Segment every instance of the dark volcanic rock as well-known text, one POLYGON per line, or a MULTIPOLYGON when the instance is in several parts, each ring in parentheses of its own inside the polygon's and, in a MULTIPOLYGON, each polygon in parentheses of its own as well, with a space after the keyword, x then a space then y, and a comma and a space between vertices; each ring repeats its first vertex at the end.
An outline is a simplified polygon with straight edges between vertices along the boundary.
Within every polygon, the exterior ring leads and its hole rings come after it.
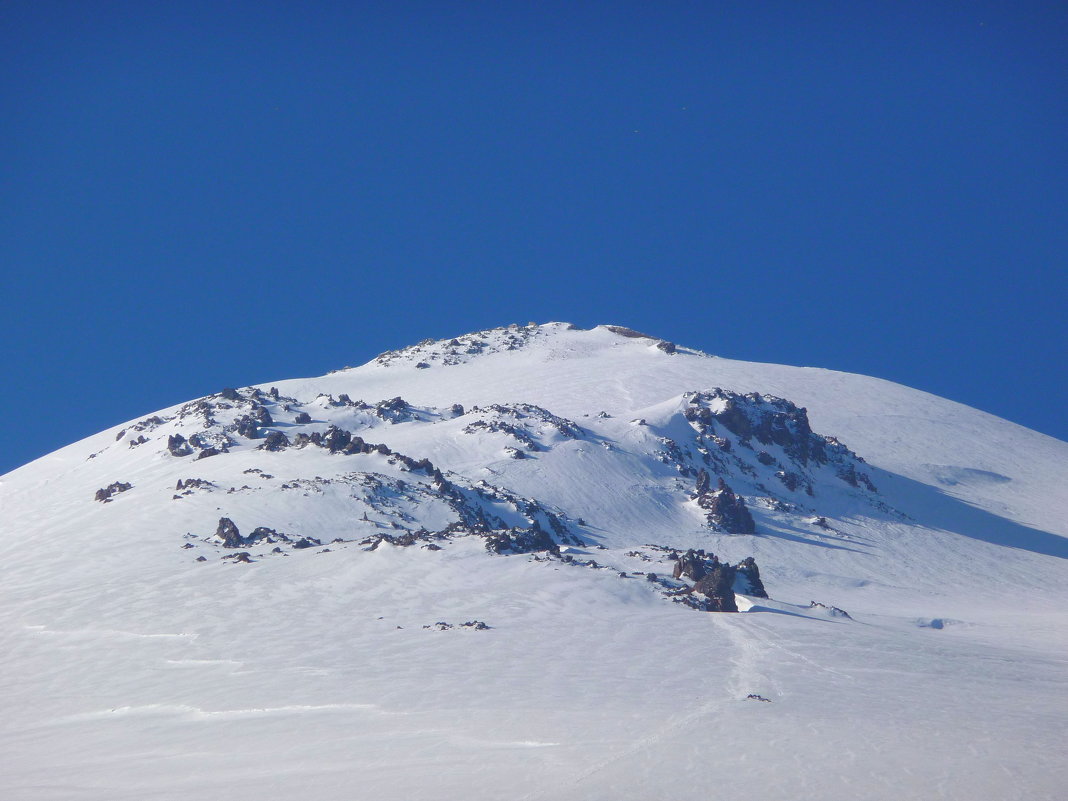
POLYGON ((869 477, 855 467, 864 460, 833 437, 819 435, 812 431, 806 409, 782 398, 754 393, 744 395, 719 388, 706 391, 686 393, 687 404, 683 415, 697 431, 699 442, 717 445, 725 453, 739 452, 723 434, 728 432, 736 437, 736 445, 755 450, 756 460, 763 465, 783 467, 776 476, 791 491, 803 490, 810 495, 814 494, 810 471, 827 465, 847 484, 877 492, 869 477), (758 450, 757 443, 768 447, 758 450), (771 445, 781 449, 780 455, 771 445))
POLYGON ((295 424, 308 424, 312 422, 311 416, 306 412, 299 412, 294 419, 295 424))
POLYGON ((223 517, 219 521, 215 536, 222 540, 223 547, 230 548, 239 547, 245 543, 236 525, 229 518, 223 517))
POLYGON ((712 413, 712 417, 730 431, 744 438, 754 438, 764 445, 775 444, 781 446, 788 455, 804 464, 811 458, 821 462, 826 460, 823 440, 812 433, 806 410, 784 399, 750 393, 744 396, 722 390, 715 390, 713 394, 721 401, 722 409, 712 413))
POLYGON ((633 338, 656 339, 651 336, 626 327, 613 325, 603 325, 604 328, 618 335, 629 338, 633 338))
POLYGON ((559 554, 559 548, 551 535, 536 524, 531 528, 513 528, 506 531, 496 531, 486 536, 486 549, 495 554, 522 553, 528 553, 540 551, 547 551, 554 554, 559 554))
POLYGON ((749 586, 738 589, 742 594, 756 596, 754 597, 769 598, 760 578, 759 570, 754 559, 750 556, 736 566, 737 575, 749 586))
POLYGON ((132 484, 124 482, 114 482, 104 488, 97 490, 94 497, 95 501, 106 502, 110 502, 113 495, 130 490, 132 488, 132 484))
POLYGON ((321 446, 328 449, 332 453, 337 453, 343 451, 352 441, 353 435, 346 430, 331 425, 321 436, 321 446))
POLYGON ((167 451, 173 456, 183 457, 192 453, 192 449, 187 442, 185 437, 180 434, 175 434, 168 437, 167 451))
POLYGON ((286 539, 285 535, 278 534, 275 530, 262 526, 255 529, 246 537, 242 540, 247 544, 252 544, 264 540, 272 542, 277 538, 286 539))
POLYGON ((222 452, 214 447, 209 447, 200 451, 194 459, 197 460, 214 456, 218 455, 222 452))
POLYGON ((698 471, 695 490, 696 496, 701 496, 710 491, 710 478, 708 472, 703 468, 698 471))
POLYGON ((265 406, 256 406, 251 413, 252 418, 258 423, 258 425, 263 427, 273 425, 273 419, 265 406))
POLYGON ((695 593, 706 597, 700 601, 686 599, 686 603, 692 607, 709 611, 736 612, 737 608, 734 596, 736 592, 764 598, 768 597, 761 581, 755 561, 751 556, 734 566, 722 562, 713 554, 698 550, 690 550, 676 558, 672 575, 676 579, 688 579, 694 582, 693 588, 672 591, 676 597, 691 596, 695 593))
POLYGON ((735 569, 729 565, 718 563, 709 570, 707 574, 695 583, 694 590, 706 596, 706 607, 708 611, 731 612, 738 612, 734 596, 734 589, 735 569))
POLYGON ((838 477, 851 486, 856 487, 862 485, 870 491, 877 492, 876 488, 867 475, 856 470, 855 466, 851 463, 847 463, 838 470, 838 477))
POLYGON ((251 439, 258 437, 258 428, 256 420, 251 415, 243 415, 235 419, 232 425, 232 429, 241 436, 251 439))
POLYGON ((697 498, 698 505, 707 512, 706 517, 710 523, 730 534, 755 534, 755 524, 751 515, 743 500, 733 492, 729 486, 720 478, 718 484, 718 489, 714 492, 701 493, 697 498))
POLYGON ((397 423, 406 422, 415 418, 414 408, 400 396, 390 399, 381 401, 374 406, 373 413, 379 418, 391 423, 397 423))
POLYGON ((281 431, 270 431, 267 435, 263 443, 257 448, 261 450, 272 451, 280 451, 288 447, 290 443, 287 437, 281 431))
POLYGON ((184 489, 188 491, 197 488, 211 488, 215 486, 213 483, 207 480, 199 478, 189 478, 184 480, 179 479, 176 485, 176 490, 182 490, 184 489))
POLYGON ((828 613, 835 617, 839 617, 850 620, 853 620, 849 614, 843 610, 835 606, 828 605, 814 601, 810 601, 810 608, 815 609, 824 609, 828 611, 828 613))
POLYGON ((703 551, 695 551, 690 549, 676 561, 673 571, 673 577, 677 579, 684 577, 696 582, 703 578, 707 572, 706 561, 715 562, 715 557, 710 555, 712 560, 707 560, 703 551))

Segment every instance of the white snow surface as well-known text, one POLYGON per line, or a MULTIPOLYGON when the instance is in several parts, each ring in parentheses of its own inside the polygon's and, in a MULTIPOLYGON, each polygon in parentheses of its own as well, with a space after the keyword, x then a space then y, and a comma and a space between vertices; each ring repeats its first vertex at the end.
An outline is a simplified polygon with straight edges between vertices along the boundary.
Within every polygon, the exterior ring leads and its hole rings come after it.
MULTIPOLYGON (((1056 799, 1068 789, 1068 444, 971 408, 883 380, 838 372, 722 359, 609 325, 588 330, 552 323, 502 328, 420 345, 318 378, 282 380, 211 399, 210 419, 186 404, 99 433, 0 477, 0 799, 709 799, 1056 799), (807 410, 812 430, 844 444, 842 464, 792 466, 788 451, 717 430, 733 450, 709 456, 755 518, 756 534, 731 534, 709 523, 691 496, 703 441, 685 414, 695 394, 716 389, 781 397, 807 410), (739 614, 698 611, 672 597, 672 549, 702 548, 732 563, 753 555, 770 598, 738 596, 739 614), (428 468, 407 466, 396 454, 431 462, 456 494, 504 526, 551 528, 563 554, 488 552, 484 538, 466 531, 428 468), (323 434, 331 424, 394 451, 345 454, 314 445, 262 450, 267 432, 323 434), (247 535, 262 525, 289 537, 226 549, 213 535, 222 516, 247 535), (251 437, 234 431, 234 421, 259 405, 271 416, 251 437), (871 479, 875 492, 842 480, 835 472, 848 463, 871 479), (814 491, 790 490, 774 475, 779 468, 800 473, 814 491), (191 454, 171 455, 167 437, 196 435, 191 454), (93 496, 116 481, 132 485, 103 502, 93 496), (411 533, 411 546, 375 540, 411 533), (211 444, 228 452, 196 459, 211 444), (321 544, 293 548, 301 536, 321 544), (192 477, 206 484, 175 490, 192 477)), ((705 404, 717 415, 727 407, 717 395, 705 404)))

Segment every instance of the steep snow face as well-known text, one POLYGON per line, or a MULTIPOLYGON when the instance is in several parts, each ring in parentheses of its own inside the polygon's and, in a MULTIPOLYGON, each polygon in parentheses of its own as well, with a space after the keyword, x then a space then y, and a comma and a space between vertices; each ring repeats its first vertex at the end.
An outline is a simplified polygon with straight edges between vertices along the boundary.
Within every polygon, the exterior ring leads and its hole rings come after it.
POLYGON ((1065 729, 1065 596, 1068 585, 1068 445, 959 404, 863 375, 720 359, 616 325, 588 330, 554 323, 508 327, 419 344, 325 376, 226 390, 101 432, 0 478, 1 666, 14 681, 3 705, 0 796, 15 798, 173 797, 288 798, 299 792, 321 798, 617 798, 652 794, 704 799, 712 789, 778 798, 1053 798, 1068 780, 1057 750, 1065 729))

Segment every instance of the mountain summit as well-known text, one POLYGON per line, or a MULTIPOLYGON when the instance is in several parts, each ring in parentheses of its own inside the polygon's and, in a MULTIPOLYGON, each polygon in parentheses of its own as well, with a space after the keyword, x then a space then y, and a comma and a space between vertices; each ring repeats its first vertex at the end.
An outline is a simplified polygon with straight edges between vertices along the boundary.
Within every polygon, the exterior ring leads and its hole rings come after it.
POLYGON ((703 798, 714 792, 772 798, 1050 798, 1068 779, 1055 750, 1065 725, 1064 608, 1068 555, 1068 444, 941 398, 863 375, 722 359, 620 326, 515 325, 414 345, 323 376, 226 389, 103 431, 0 478, 3 668, 13 680, 0 733, 15 759, 0 772, 0 795, 13 798, 119 797, 336 798, 703 798))

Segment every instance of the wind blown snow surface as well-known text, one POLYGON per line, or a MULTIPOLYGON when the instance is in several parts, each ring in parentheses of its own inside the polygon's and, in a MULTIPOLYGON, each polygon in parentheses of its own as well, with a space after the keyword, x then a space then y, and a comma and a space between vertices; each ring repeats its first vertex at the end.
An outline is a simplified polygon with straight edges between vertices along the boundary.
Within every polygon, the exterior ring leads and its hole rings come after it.
POLYGON ((588 330, 556 323, 502 328, 414 346, 326 376, 225 391, 104 431, 0 477, 0 799, 707 799, 1063 799, 1068 708, 1068 445, 963 405, 880 380, 830 371, 724 360, 611 325, 588 330), (769 598, 735 583, 737 614, 703 611, 706 599, 674 566, 688 549, 702 549, 730 566, 754 556, 769 598), (734 497, 749 511, 755 533, 741 533, 723 508, 734 497))

